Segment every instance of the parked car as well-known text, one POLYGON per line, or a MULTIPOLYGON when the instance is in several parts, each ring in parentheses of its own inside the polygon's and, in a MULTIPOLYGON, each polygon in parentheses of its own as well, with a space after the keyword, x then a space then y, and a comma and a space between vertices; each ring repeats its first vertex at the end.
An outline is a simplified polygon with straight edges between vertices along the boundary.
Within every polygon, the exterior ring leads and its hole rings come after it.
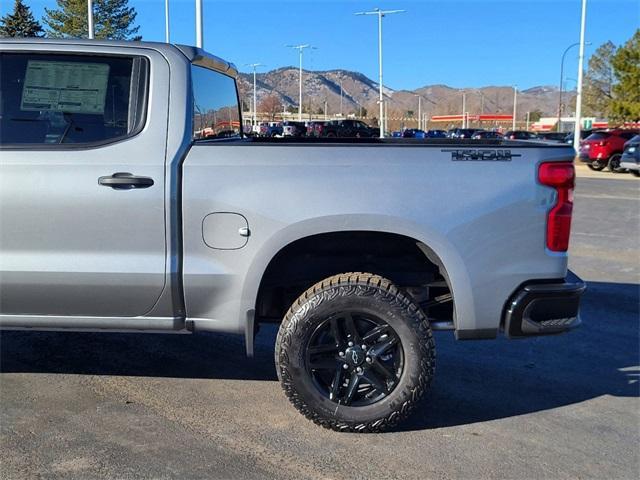
MULTIPOLYGON (((571 132, 567 134, 566 135, 564 139, 564 143, 568 144, 573 145, 574 133, 575 132, 571 132)), ((583 140, 593 133, 593 130, 589 129, 590 130, 581 130, 580 135, 581 140, 583 140)))
POLYGON ((471 138, 474 134, 481 129, 469 128, 455 128, 448 131, 448 137, 451 138, 462 139, 467 138, 471 138))
POLYGON ((305 136, 307 132, 307 128, 304 122, 288 121, 284 121, 286 122, 282 122, 283 136, 286 137, 300 137, 305 136))
POLYGON ((281 122, 267 122, 269 123, 264 123, 260 125, 260 136, 265 137, 270 137, 283 136, 283 126, 281 122))
POLYGON ((428 133, 423 130, 419 129, 405 129, 402 133, 402 137, 405 138, 427 138, 427 134, 428 133))
POLYGON ((593 170, 600 171, 607 167, 612 172, 616 172, 620 170, 620 162, 625 143, 639 133, 634 130, 613 129, 611 130, 605 130, 595 131, 581 142, 578 154, 580 161, 584 162, 593 170))
POLYGON ((640 135, 636 135, 624 144, 624 150, 620 162, 620 167, 627 170, 637 177, 640 177, 640 135))
MULTIPOLYGON (((190 333, 213 332, 242 335, 250 356, 260 324, 280 323, 275 345, 275 369, 286 396, 301 413, 321 426, 339 431, 368 432, 392 428, 418 407, 435 374, 436 348, 432 330, 449 330, 460 340, 557 334, 580 324, 579 303, 586 284, 567 271, 574 182, 573 148, 560 144, 480 141, 471 147, 463 142, 422 142, 409 148, 400 140, 293 141, 289 138, 241 138, 200 138, 195 134, 207 124, 225 131, 242 123, 234 65, 197 48, 162 43, 76 39, 3 39, 0 43, 0 226, 0 329, 190 333), (464 189, 451 185, 455 178, 464 178, 464 189), (526 229, 513 225, 519 219, 526 219, 526 229)), ((186 363, 167 354, 167 372, 178 375, 186 363)), ((469 350, 462 364, 477 364, 469 350)), ((513 344, 529 356, 528 343, 513 344)), ((59 351, 55 362, 64 362, 67 352, 59 351)), ((208 362, 193 352, 192 362, 208 362)), ((518 356, 501 358, 504 365, 518 356)))
POLYGON ((473 134, 471 138, 474 139, 503 139, 503 135, 500 133, 496 131, 487 131, 483 130, 477 132, 473 134))
POLYGON ((343 138, 360 138, 379 137, 379 129, 370 127, 365 123, 359 120, 333 120, 325 123, 319 130, 319 137, 336 138, 336 137, 343 138))
POLYGON ((504 138, 510 140, 530 140, 541 139, 536 133, 527 131, 511 130, 504 133, 504 138))
POLYGON ((567 135, 565 132, 538 132, 537 134, 539 138, 550 141, 565 142, 565 139, 567 135))
POLYGON ((431 129, 427 131, 427 138, 447 138, 447 133, 445 130, 431 129))
POLYGON ((322 121, 305 121, 306 129, 306 137, 321 137, 321 132, 324 126, 328 122, 322 121))

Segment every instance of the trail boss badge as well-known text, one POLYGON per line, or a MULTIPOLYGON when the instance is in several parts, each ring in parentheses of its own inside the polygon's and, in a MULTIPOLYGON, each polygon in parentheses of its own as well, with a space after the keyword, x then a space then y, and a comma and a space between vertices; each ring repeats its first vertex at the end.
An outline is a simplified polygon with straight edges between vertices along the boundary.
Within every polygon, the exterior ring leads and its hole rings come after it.
POLYGON ((511 161, 513 157, 520 157, 522 154, 512 154, 511 150, 503 149, 442 149, 441 152, 451 152, 451 161, 511 161))

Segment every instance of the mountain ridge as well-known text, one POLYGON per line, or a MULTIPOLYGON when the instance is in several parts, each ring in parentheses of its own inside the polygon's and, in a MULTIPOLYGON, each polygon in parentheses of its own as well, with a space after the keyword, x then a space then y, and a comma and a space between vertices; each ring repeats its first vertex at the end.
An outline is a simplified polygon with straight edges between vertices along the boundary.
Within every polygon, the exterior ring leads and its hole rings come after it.
MULTIPOLYGON (((430 116, 458 114, 462 113, 463 93, 466 93, 466 111, 470 114, 488 113, 509 114, 513 113, 513 87, 495 85, 480 87, 456 88, 441 83, 419 87, 413 90, 396 90, 385 87, 388 115, 417 117, 419 106, 418 94, 422 97, 421 103, 422 113, 430 116)), ((339 114, 341 103, 343 115, 356 114, 367 112, 369 117, 377 117, 378 83, 360 72, 343 69, 317 71, 303 70, 303 110, 315 113, 324 113, 325 107, 329 115, 339 114)), ((261 102, 268 96, 273 95, 286 107, 297 109, 299 92, 299 69, 291 65, 256 74, 256 89, 259 111, 261 102)), ((528 112, 538 112, 543 116, 557 116, 559 93, 557 86, 539 85, 517 92, 517 118, 522 121, 528 112)), ((253 73, 239 73, 238 80, 240 94, 246 110, 250 110, 253 96, 253 73)), ((575 91, 563 92, 564 115, 575 102, 575 91)))

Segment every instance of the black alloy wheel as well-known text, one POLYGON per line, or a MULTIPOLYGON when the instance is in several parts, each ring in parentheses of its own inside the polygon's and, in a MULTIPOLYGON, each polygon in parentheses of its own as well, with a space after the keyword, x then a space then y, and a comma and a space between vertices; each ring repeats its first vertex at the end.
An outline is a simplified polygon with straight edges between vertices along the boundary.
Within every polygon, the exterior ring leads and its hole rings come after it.
POLYGON ((361 406, 373 404, 388 395, 395 388, 402 373, 403 361, 403 352, 401 343, 395 331, 381 319, 368 314, 358 312, 347 311, 337 313, 320 324, 310 338, 306 351, 306 370, 321 393, 332 401, 342 405, 361 406))
POLYGON ((429 387, 435 371, 435 345, 428 319, 413 299, 388 280, 375 274, 355 272, 335 275, 319 282, 300 295, 285 315, 276 339, 275 358, 278 376, 285 393, 295 408, 312 421, 324 427, 339 431, 374 432, 390 429, 410 416, 429 387))

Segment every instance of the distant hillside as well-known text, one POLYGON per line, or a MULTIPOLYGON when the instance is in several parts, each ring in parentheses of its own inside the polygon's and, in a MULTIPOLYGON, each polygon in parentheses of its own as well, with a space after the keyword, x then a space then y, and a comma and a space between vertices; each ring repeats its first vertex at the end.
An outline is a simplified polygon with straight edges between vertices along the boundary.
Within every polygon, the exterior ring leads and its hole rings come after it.
MULTIPOLYGON (((338 69, 326 71, 303 71, 303 107, 314 112, 324 111, 324 105, 326 100, 328 113, 332 115, 340 112, 340 83, 342 83, 342 114, 358 113, 362 106, 368 111, 370 117, 377 116, 378 84, 361 73, 338 69)), ((412 91, 385 89, 389 114, 406 116, 409 111, 418 114, 418 98, 414 95, 419 94, 423 97, 422 104, 423 112, 432 115, 456 114, 461 112, 463 90, 441 85, 428 85, 412 91)), ((257 88, 258 104, 268 95, 276 95, 284 105, 298 107, 299 70, 292 66, 257 74, 257 88)), ((509 86, 489 86, 485 87, 465 89, 467 110, 471 114, 482 113, 494 113, 511 114, 513 107, 513 88, 509 86)), ((539 110, 545 116, 556 116, 558 107, 558 88, 553 86, 537 86, 518 92, 518 117, 523 118, 526 112, 539 110)), ((239 78, 240 93, 248 109, 251 104, 253 91, 253 74, 240 73, 239 78)), ((574 103, 575 92, 564 92, 563 103, 574 103)))

